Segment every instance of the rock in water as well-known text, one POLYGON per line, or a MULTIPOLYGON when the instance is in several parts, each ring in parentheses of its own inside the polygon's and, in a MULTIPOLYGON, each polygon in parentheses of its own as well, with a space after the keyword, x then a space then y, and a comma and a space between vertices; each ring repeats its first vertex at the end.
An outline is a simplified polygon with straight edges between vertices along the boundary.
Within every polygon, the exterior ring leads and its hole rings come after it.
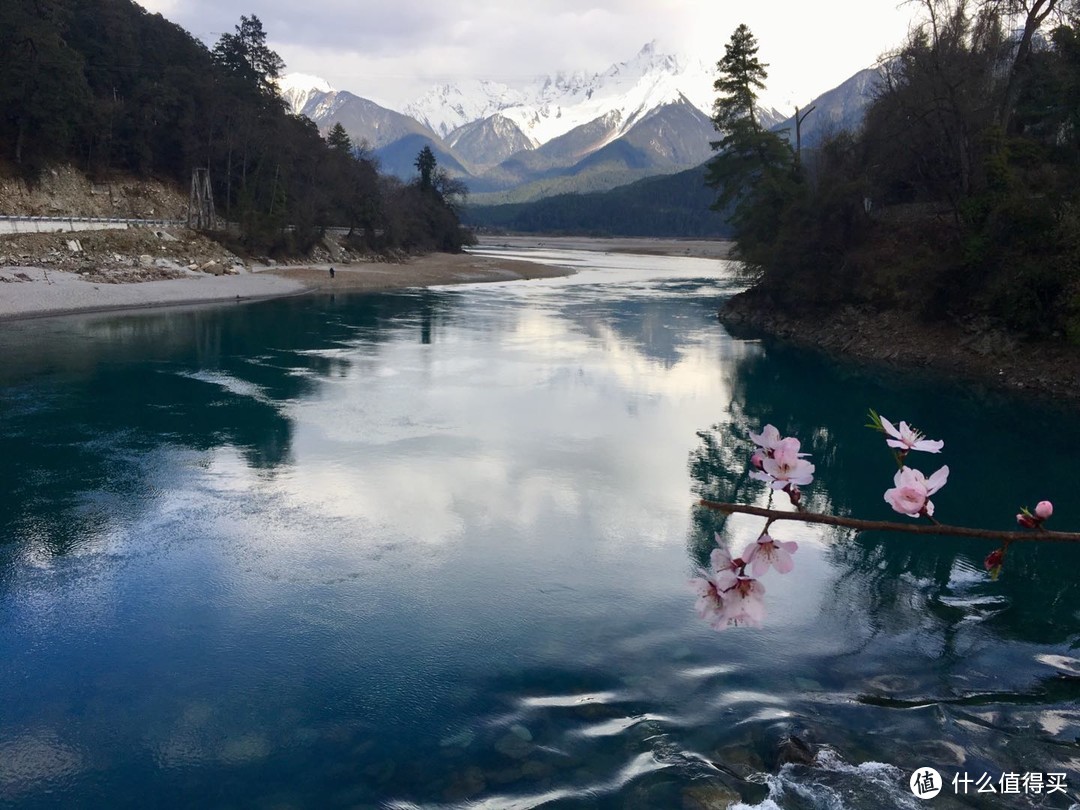
POLYGON ((807 765, 813 764, 815 757, 815 752, 809 744, 795 736, 791 735, 782 739, 778 747, 777 764, 778 768, 783 765, 789 763, 807 765))
POLYGON ((683 810, 727 810, 742 801, 739 793, 721 782, 710 782, 686 788, 682 791, 682 804, 683 810))

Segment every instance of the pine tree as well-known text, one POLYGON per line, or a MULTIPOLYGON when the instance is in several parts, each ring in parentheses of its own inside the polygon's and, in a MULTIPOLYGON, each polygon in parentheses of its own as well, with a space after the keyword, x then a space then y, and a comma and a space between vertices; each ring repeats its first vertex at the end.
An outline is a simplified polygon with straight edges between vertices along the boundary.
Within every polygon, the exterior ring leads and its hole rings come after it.
POLYGON ((797 191, 794 155, 786 142, 774 133, 763 129, 756 121, 755 110, 758 90, 765 88, 766 66, 757 57, 758 43, 745 24, 737 27, 725 48, 725 55, 717 64, 719 75, 713 86, 720 93, 714 105, 713 124, 723 137, 710 145, 720 153, 707 164, 706 184, 719 189, 718 197, 712 208, 726 213, 735 235, 738 254, 749 264, 767 263, 771 240, 778 216, 797 191))
POLYGON ((426 190, 433 188, 433 178, 437 162, 434 154, 429 146, 425 146, 418 155, 414 164, 420 174, 420 188, 426 190))
POLYGON ((214 59, 229 71, 262 94, 272 96, 277 94, 276 81, 286 65, 280 56, 266 45, 266 34, 258 17, 253 14, 250 18, 242 15, 235 34, 223 34, 213 49, 214 59))
POLYGON ((338 122, 333 125, 328 134, 326 140, 327 144, 330 148, 351 156, 353 149, 353 145, 351 139, 342 125, 338 122))
POLYGON ((713 122, 716 129, 722 133, 728 133, 740 123, 757 127, 755 112, 758 91, 764 89, 768 65, 761 63, 757 57, 758 45, 749 28, 744 24, 740 24, 733 33, 725 49, 724 57, 717 63, 719 76, 714 83, 714 89, 720 94, 714 104, 713 122))

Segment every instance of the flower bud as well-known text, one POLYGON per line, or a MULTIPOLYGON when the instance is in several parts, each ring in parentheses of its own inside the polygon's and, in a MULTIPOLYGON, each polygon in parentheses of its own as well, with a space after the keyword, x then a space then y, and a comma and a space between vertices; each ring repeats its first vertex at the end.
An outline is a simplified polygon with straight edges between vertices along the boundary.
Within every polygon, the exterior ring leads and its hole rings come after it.
POLYGON ((1034 511, 1039 520, 1047 520, 1053 513, 1053 506, 1051 502, 1045 500, 1038 503, 1034 511))
POLYGON ((765 455, 760 451, 755 451, 750 458, 751 465, 759 470, 763 469, 765 455))
POLYGON ((987 555, 984 561, 984 566, 986 570, 990 571, 1001 566, 1003 562, 1005 552, 1004 549, 999 548, 987 555))
POLYGON ((1021 513, 1016 514, 1016 522, 1022 527, 1032 529, 1038 526, 1039 522, 1035 517, 1029 514, 1021 513))
POLYGON ((784 491, 786 491, 789 496, 790 501, 792 505, 797 507, 800 505, 802 496, 801 491, 797 485, 789 484, 784 491))

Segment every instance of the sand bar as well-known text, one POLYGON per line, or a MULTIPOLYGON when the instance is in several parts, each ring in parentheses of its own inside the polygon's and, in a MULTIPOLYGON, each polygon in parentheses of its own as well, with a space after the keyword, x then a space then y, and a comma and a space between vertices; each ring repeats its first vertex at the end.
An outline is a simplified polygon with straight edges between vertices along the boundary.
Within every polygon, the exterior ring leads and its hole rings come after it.
POLYGON ((631 237, 587 237, 524 235, 485 235, 481 240, 480 248, 493 247, 514 249, 569 250, 584 250, 615 253, 628 253, 644 255, 658 255, 721 259, 727 258, 733 247, 733 242, 721 240, 631 237))
POLYGON ((182 278, 125 283, 101 283, 89 281, 75 273, 32 267, 0 267, 0 320, 53 316, 65 314, 234 301, 246 301, 318 291, 365 292, 447 284, 504 281, 565 275, 569 270, 535 263, 456 254, 431 254, 403 263, 367 263, 335 266, 335 277, 331 280, 328 265, 296 267, 256 267, 236 275, 215 276, 194 272, 182 278))

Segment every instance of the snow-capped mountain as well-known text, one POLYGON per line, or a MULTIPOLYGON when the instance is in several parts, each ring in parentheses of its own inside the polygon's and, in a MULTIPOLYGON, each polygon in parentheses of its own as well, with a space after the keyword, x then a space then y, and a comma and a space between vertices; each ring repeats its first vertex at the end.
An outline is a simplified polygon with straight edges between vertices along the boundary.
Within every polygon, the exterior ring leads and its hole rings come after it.
POLYGON ((277 83, 279 91, 292 113, 300 114, 311 99, 318 94, 333 92, 333 89, 327 81, 319 77, 298 73, 289 73, 278 79, 277 83))
POLYGON ((536 141, 526 136, 514 122, 498 113, 466 124, 451 131, 444 139, 461 157, 478 167, 483 167, 496 165, 519 151, 533 150, 539 145, 536 141))
POLYGON ((311 93, 300 113, 317 123, 324 134, 337 123, 341 124, 355 144, 377 149, 387 146, 407 136, 417 135, 435 142, 439 137, 415 119, 384 107, 346 91, 331 91, 311 93))
MULTIPOLYGON (((431 147, 448 173, 465 179, 476 199, 484 195, 505 200, 524 200, 566 191, 601 190, 655 174, 678 172, 700 164, 712 154, 710 142, 719 139, 711 121, 716 64, 663 52, 655 41, 645 45, 632 59, 615 64, 601 73, 560 73, 512 86, 496 81, 474 80, 437 86, 396 113, 349 92, 331 90, 328 83, 316 77, 291 74, 281 79, 282 94, 294 109, 314 121, 324 134, 339 122, 356 142, 370 147, 385 169, 407 180, 415 176, 415 154, 424 146, 431 147)), ((774 109, 759 106, 759 122, 770 129, 787 117, 774 109)), ((824 124, 826 117, 821 109, 814 114, 824 124)))
POLYGON ((335 91, 325 79, 305 74, 292 73, 279 78, 278 83, 279 93, 294 114, 303 115, 316 123, 324 135, 338 122, 343 126, 355 144, 375 149, 385 147, 406 136, 417 135, 437 141, 438 136, 421 123, 412 118, 346 91, 335 91))
POLYGON ((454 131, 466 125, 490 117, 506 107, 526 103, 528 98, 526 90, 512 88, 503 83, 484 80, 467 80, 457 84, 444 84, 432 88, 421 97, 405 105, 402 112, 423 123, 444 138, 454 131))
POLYGON ((540 145, 616 111, 623 126, 610 134, 615 139, 651 110, 684 97, 708 116, 715 94, 713 87, 715 65, 662 53, 655 41, 645 45, 633 59, 613 65, 604 72, 590 75, 584 72, 560 73, 534 80, 523 87, 513 88, 499 82, 475 81, 437 87, 405 107, 404 112, 444 136, 466 124, 498 114, 514 122, 524 135, 540 145))

